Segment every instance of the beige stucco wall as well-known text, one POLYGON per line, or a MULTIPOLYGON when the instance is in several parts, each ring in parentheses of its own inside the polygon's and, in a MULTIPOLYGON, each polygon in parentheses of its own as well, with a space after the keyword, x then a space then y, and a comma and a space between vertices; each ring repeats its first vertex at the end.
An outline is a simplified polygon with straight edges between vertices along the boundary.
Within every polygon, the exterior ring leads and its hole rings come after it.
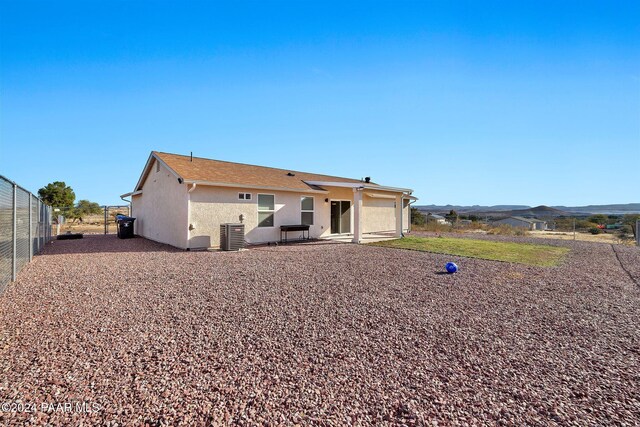
POLYGON ((134 230, 136 234, 158 242, 165 243, 181 248, 187 248, 188 218, 187 205, 187 186, 179 183, 173 173, 163 166, 157 171, 154 159, 148 176, 143 185, 142 194, 132 197, 132 216, 136 218, 134 225, 134 230))
MULTIPOLYGON (((330 215, 331 200, 349 200, 353 204, 353 189, 334 187, 327 193, 304 193, 236 188, 198 186, 189 195, 189 223, 192 227, 188 234, 189 238, 188 248, 219 247, 220 223, 238 223, 243 214, 245 227, 245 238, 248 243, 262 243, 280 240, 280 225, 301 224, 301 197, 314 197, 314 223, 310 229, 311 238, 323 237, 331 234, 330 215), (274 227, 258 227, 258 212, 257 208, 258 194, 273 194, 275 198, 274 227), (251 200, 240 200, 238 193, 251 193, 251 200)), ((395 229, 395 199, 372 199, 363 204, 363 232, 390 231, 395 229)), ((407 230, 409 208, 406 206, 403 229, 407 230)), ((293 239, 301 237, 302 232, 290 232, 288 238, 293 239)), ((351 220, 351 232, 353 232, 353 205, 350 212, 351 220)))
MULTIPOLYGON (((369 196, 368 194, 379 194, 384 196, 397 195, 393 193, 367 190, 363 196, 363 233, 391 231, 395 231, 396 225, 396 199, 382 198, 377 198, 369 196)), ((403 233, 409 230, 410 222, 410 208, 408 204, 408 200, 403 201, 402 222, 403 233)))
MULTIPOLYGON (((374 198, 368 195, 373 192, 367 191, 363 196, 363 209, 362 221, 363 233, 379 232, 386 231, 394 231, 396 227, 396 199, 374 198)), ((389 192, 385 195, 391 195, 389 192)))
MULTIPOLYGON (((198 186, 190 195, 190 223, 194 227, 189 233, 189 248, 216 247, 220 245, 219 237, 220 223, 239 223, 240 214, 244 216, 245 232, 245 238, 248 243, 258 243, 280 241, 280 225, 295 224, 301 224, 301 200, 302 196, 314 198, 314 223, 310 228, 310 237, 319 237, 330 233, 330 203, 323 201, 327 198, 347 198, 353 193, 349 188, 327 194, 260 190, 241 188, 231 188, 198 186), (275 199, 274 227, 258 227, 258 212, 257 208, 258 194, 273 194, 275 199), (241 193, 251 193, 251 200, 240 200, 237 195, 241 193)), ((290 232, 287 237, 294 239, 301 237, 301 232, 290 232)))

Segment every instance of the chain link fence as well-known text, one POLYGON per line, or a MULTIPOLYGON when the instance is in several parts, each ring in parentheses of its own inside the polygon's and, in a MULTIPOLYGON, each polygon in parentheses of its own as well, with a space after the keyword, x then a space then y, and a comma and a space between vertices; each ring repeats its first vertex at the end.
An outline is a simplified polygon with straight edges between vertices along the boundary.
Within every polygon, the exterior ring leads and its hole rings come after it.
POLYGON ((32 258, 36 254, 40 252, 51 239, 51 208, 45 204, 37 197, 19 186, 14 182, 0 175, 0 294, 3 293, 9 283, 15 280, 18 273, 32 258))

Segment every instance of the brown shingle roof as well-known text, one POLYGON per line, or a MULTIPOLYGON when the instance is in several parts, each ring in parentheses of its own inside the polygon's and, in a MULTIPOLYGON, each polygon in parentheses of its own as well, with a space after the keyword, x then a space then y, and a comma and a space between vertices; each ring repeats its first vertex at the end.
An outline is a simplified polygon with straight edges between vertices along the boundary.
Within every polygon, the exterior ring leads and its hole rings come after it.
POLYGON ((215 183, 245 185, 304 190, 319 189, 305 183, 304 181, 324 181, 337 182, 360 183, 360 180, 281 169, 193 157, 193 162, 189 156, 158 152, 151 153, 158 157, 186 181, 203 181, 215 183), (288 176, 289 172, 296 175, 288 176))

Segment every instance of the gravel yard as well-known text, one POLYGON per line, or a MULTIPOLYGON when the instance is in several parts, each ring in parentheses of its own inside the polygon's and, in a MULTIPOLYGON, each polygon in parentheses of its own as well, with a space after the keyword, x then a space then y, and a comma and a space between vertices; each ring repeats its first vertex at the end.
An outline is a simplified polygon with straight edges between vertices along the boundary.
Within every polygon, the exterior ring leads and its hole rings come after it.
POLYGON ((237 253, 185 252, 142 239, 120 240, 113 236, 88 236, 82 240, 54 242, 26 268, 0 298, 0 401, 15 405, 0 412, 0 424, 101 425, 323 424, 508 425, 640 425, 640 249, 598 243, 551 241, 547 243, 575 248, 560 267, 544 268, 361 245, 321 243, 257 248, 237 253), (456 275, 441 275, 445 262, 453 260, 462 268, 456 275), (74 403, 73 410, 65 411, 64 403, 74 403), (17 404, 35 405, 18 411, 17 404))

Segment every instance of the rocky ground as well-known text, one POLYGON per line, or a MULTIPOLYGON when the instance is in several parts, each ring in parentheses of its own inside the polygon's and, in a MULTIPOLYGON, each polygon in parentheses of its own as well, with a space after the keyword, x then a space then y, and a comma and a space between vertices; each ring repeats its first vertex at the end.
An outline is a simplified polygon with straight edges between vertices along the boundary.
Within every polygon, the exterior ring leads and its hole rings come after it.
POLYGON ((429 425, 640 425, 640 249, 593 243, 550 241, 553 245, 569 245, 574 249, 559 268, 543 268, 352 244, 303 244, 257 248, 237 253, 180 251, 142 239, 121 240, 113 236, 86 236, 84 240, 55 241, 23 271, 0 298, 0 423, 7 425, 218 425, 358 424, 429 425), (453 275, 443 274, 445 261, 457 261, 461 271, 453 275))

